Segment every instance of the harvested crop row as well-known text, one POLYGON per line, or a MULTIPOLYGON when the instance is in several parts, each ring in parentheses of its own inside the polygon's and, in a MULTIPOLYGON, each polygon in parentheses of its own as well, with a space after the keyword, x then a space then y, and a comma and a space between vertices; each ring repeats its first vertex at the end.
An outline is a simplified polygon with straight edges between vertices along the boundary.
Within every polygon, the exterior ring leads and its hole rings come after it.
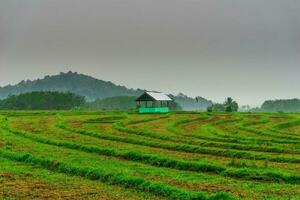
MULTIPOLYGON (((247 143, 245 144, 239 142, 241 141, 237 140, 234 140, 228 139, 228 137, 220 139, 219 137, 214 137, 208 136, 201 134, 187 134, 182 130, 178 128, 178 126, 187 123, 189 123, 193 120, 187 121, 189 120, 181 120, 179 121, 174 123, 167 126, 167 128, 169 131, 182 136, 210 141, 219 141, 217 142, 211 142, 207 143, 207 146, 223 148, 227 148, 241 150, 249 151, 266 152, 284 153, 299 154, 300 152, 299 150, 292 149, 286 148, 282 148, 274 146, 261 146, 251 143, 251 145, 247 143)), ((207 124, 203 126, 207 131, 212 132, 213 132, 217 134, 220 133, 210 125, 208 124, 207 124)), ((234 122, 238 120, 225 120, 223 121, 216 122, 216 124, 234 122)), ((201 146, 206 146, 206 144, 201 142, 197 144, 201 146)), ((129 130, 132 131, 134 130, 129 130)))
POLYGON ((152 147, 165 149, 169 150, 180 151, 190 153, 199 153, 227 157, 243 158, 253 160, 265 160, 277 162, 300 163, 300 159, 291 157, 281 156, 271 156, 266 154, 260 153, 252 153, 244 151, 230 150, 219 149, 204 147, 195 146, 183 144, 173 144, 158 142, 147 141, 137 140, 133 138, 125 138, 114 136, 107 135, 94 131, 89 131, 84 129, 80 129, 72 128, 68 126, 62 121, 61 117, 58 117, 58 127, 67 130, 97 138, 123 142, 142 145, 152 147))
MULTIPOLYGON (((296 141, 289 139, 285 139, 285 140, 281 138, 279 139, 274 139, 272 138, 268 139, 264 139, 246 136, 245 137, 237 136, 231 134, 223 133, 222 131, 218 130, 213 126, 216 125, 242 121, 240 117, 235 118, 237 119, 227 120, 222 120, 212 123, 207 123, 206 125, 202 126, 203 129, 216 136, 217 137, 210 137, 198 134, 186 134, 178 129, 178 126, 183 124, 192 122, 194 120, 182 120, 175 122, 167 127, 169 131, 182 135, 193 138, 206 139, 218 141, 223 142, 246 143, 245 142, 252 144, 253 142, 258 143, 269 144, 273 143, 284 144, 300 144, 300 141, 296 141)), ((265 119, 264 122, 262 123, 265 123, 265 119)))
MULTIPOLYGON (((279 139, 272 139, 274 138, 264 139, 255 137, 247 136, 238 136, 226 133, 225 133, 222 131, 217 129, 210 124, 205 124, 207 125, 203 126, 204 129, 217 137, 224 139, 224 140, 242 142, 252 143, 267 144, 287 144, 296 145, 300 144, 300 142, 299 141, 295 141, 279 139)), ((199 136, 197 135, 193 135, 195 138, 199 136)))
POLYGON ((38 142, 42 143, 86 152, 91 153, 96 153, 102 155, 119 158, 132 161, 140 162, 154 166, 161 167, 165 167, 174 169, 201 172, 209 172, 218 174, 222 176, 226 176, 234 178, 243 179, 255 180, 262 181, 269 181, 284 182, 294 184, 300 184, 300 176, 269 170, 261 170, 246 168, 239 169, 231 168, 227 168, 220 165, 216 165, 197 162, 178 160, 160 156, 148 154, 144 154, 137 152, 132 151, 128 152, 124 152, 109 148, 104 148, 88 145, 84 145, 72 142, 53 140, 39 136, 31 134, 25 131, 15 130, 17 129, 10 128, 4 118, 2 121, 2 128, 3 128, 15 134, 32 140, 38 142))
MULTIPOLYGON (((269 129, 273 131, 272 132, 268 131, 260 130, 254 128, 248 127, 251 126, 261 124, 265 124, 269 122, 270 121, 269 118, 265 117, 261 120, 257 121, 248 121, 240 125, 236 126, 238 129, 249 132, 274 138, 284 139, 284 141, 288 143, 298 141, 300 144, 300 137, 288 135, 279 134, 273 134, 275 133, 273 132, 278 133, 278 128, 269 129)), ((281 125, 277 125, 274 127, 288 126, 293 125, 295 122, 294 120, 293 122, 287 123, 281 123, 281 125)), ((296 123, 300 123, 300 122, 298 122, 296 121, 296 123)))
POLYGON ((234 198, 223 192, 212 195, 208 195, 202 192, 196 192, 188 191, 180 189, 161 183, 154 182, 146 180, 140 177, 131 176, 124 174, 117 173, 117 174, 107 172, 103 169, 83 168, 75 167, 67 163, 60 162, 55 160, 51 160, 44 158, 38 157, 31 154, 24 154, 10 151, 0 150, 0 156, 7 159, 19 162, 30 164, 36 167, 44 168, 54 172, 63 173, 71 175, 79 176, 93 180, 102 182, 113 185, 119 185, 126 188, 130 188, 135 189, 139 191, 146 192, 159 196, 165 197, 171 199, 189 200, 194 199, 204 200, 208 199, 214 200, 221 199, 225 200, 234 198))
POLYGON ((298 118, 288 121, 284 122, 282 122, 278 124, 268 127, 268 130, 270 130, 277 133, 282 134, 283 134, 295 137, 299 139, 300 139, 300 136, 295 134, 296 133, 292 133, 285 131, 281 130, 283 129, 299 126, 300 124, 300 119, 298 118))
MULTIPOLYGON (((175 137, 161 134, 157 133, 154 133, 128 128, 122 123, 117 123, 113 125, 113 129, 114 128, 119 131, 143 136, 153 138, 160 139, 172 142, 178 142, 192 145, 209 147, 226 148, 240 150, 249 151, 264 152, 285 153, 296 154, 300 154, 300 151, 292 149, 286 148, 281 148, 274 146, 262 146, 256 145, 252 143, 240 144, 238 140, 228 140, 227 138, 221 139, 219 138, 202 135, 187 134, 177 128, 180 125, 200 120, 207 119, 207 117, 199 117, 199 118, 188 120, 181 120, 177 122, 168 125, 167 127, 168 131, 172 132, 179 135, 175 137), (206 141, 194 141, 187 138, 193 138, 200 139, 206 141)), ((235 122, 241 119, 230 119, 232 120, 227 120, 216 122, 216 124, 235 122)))

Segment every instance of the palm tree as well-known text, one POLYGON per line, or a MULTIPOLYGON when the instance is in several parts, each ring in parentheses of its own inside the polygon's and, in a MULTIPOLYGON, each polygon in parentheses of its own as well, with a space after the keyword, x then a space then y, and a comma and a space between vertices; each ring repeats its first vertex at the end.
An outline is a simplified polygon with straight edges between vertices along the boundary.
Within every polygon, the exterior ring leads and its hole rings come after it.
POLYGON ((230 97, 228 97, 224 103, 226 113, 227 112, 237 112, 238 110, 238 104, 230 97))

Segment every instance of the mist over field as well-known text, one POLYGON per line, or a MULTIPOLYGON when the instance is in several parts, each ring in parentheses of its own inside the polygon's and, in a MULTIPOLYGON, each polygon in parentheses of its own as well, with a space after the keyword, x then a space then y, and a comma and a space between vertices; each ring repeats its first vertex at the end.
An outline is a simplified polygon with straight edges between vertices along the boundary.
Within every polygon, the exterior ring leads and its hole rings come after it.
POLYGON ((258 0, 244 1, 232 0, 226 1, 210 0, 196 1, 192 0, 182 1, 178 0, 154 1, 142 0, 114 1, 106 0, 102 1, 90 0, 86 1, 74 0, 30 0, 26 1, 8 0, 0 0, 0 85, 15 84, 22 80, 41 78, 45 75, 51 75, 70 70, 90 75, 99 79, 110 81, 132 88, 142 88, 175 94, 182 92, 192 97, 201 96, 219 102, 223 102, 227 96, 231 96, 242 105, 260 106, 266 99, 276 99, 299 98, 300 48, 300 2, 296 0, 258 0))

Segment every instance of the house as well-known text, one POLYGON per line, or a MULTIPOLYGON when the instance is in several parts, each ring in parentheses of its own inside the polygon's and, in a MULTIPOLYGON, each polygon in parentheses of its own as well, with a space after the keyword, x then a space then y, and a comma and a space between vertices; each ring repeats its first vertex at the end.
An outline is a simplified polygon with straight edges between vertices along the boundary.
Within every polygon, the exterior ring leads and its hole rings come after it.
POLYGON ((139 108, 139 113, 165 113, 169 112, 169 108, 170 102, 174 101, 168 96, 167 95, 160 92, 150 91, 145 91, 142 95, 137 98, 136 101, 138 102, 139 108))

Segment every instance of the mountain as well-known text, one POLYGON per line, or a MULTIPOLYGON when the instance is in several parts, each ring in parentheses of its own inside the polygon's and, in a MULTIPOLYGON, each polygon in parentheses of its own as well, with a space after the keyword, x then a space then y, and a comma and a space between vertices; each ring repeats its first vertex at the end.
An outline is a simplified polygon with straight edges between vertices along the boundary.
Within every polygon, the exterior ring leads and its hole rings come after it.
MULTIPOLYGON (((50 76, 46 76, 42 79, 22 81, 15 85, 9 85, 4 87, 0 87, 0 99, 3 99, 13 94, 17 95, 22 93, 26 93, 36 91, 47 91, 70 92, 81 96, 85 96, 87 101, 94 101, 98 99, 102 99, 110 97, 121 96, 139 96, 145 90, 139 89, 129 89, 124 86, 117 85, 109 81, 105 81, 94 78, 83 74, 79 74, 75 72, 69 72, 65 73, 61 73, 57 75, 50 76)), ((185 110, 205 110, 212 102, 201 97, 197 97, 198 101, 181 93, 177 95, 169 95, 185 110)))
POLYGON ((35 91, 49 91, 70 92, 78 95, 85 96, 87 101, 92 101, 98 99, 102 99, 107 97, 118 96, 135 96, 139 95, 144 91, 139 89, 137 90, 127 88, 123 86, 117 85, 111 82, 107 81, 99 80, 89 76, 71 72, 66 73, 61 73, 58 75, 50 76, 46 76, 42 79, 38 79, 33 81, 22 81, 16 85, 12 86, 11 85, 0 88, 0 98, 5 98, 11 94, 17 94, 35 91))

